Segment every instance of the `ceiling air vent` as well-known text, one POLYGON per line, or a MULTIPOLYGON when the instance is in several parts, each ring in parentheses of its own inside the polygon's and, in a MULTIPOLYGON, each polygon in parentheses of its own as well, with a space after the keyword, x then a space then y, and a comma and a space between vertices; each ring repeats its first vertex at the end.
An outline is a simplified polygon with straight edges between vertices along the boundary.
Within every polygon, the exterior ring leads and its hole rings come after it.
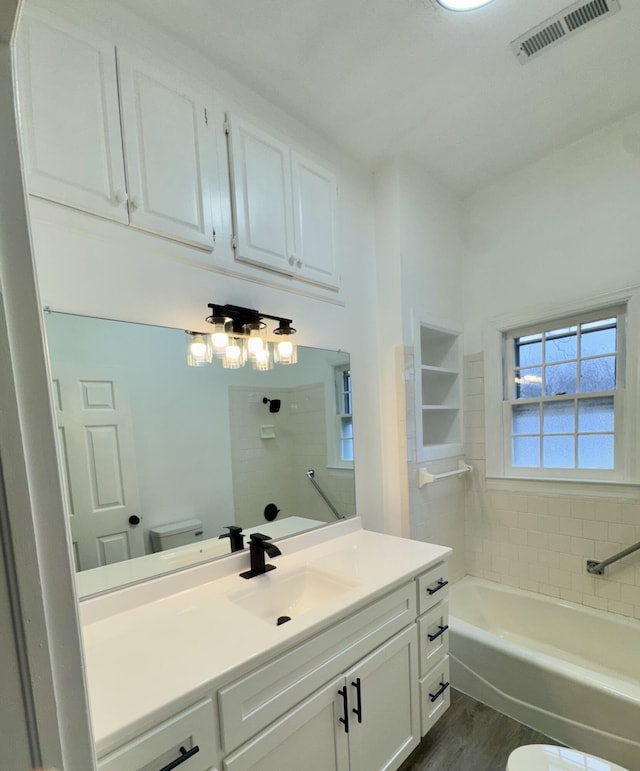
POLYGON ((620 11, 620 0, 582 0, 569 6, 554 16, 546 20, 512 42, 511 47, 522 65, 546 49, 560 42, 588 25, 620 11))

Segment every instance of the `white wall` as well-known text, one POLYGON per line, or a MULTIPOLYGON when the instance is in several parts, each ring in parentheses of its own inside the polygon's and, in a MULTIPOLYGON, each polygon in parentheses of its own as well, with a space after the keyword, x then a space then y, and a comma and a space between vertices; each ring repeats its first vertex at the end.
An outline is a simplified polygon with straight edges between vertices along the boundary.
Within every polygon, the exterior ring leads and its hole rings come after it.
POLYGON ((635 115, 560 149, 490 187, 477 192, 465 202, 467 220, 463 287, 465 320, 466 451, 477 470, 467 502, 467 568, 473 574, 626 615, 640 617, 640 570, 631 558, 601 578, 585 574, 586 558, 602 559, 640 539, 640 490, 627 492, 623 499, 613 487, 609 493, 575 494, 560 482, 540 488, 534 482, 507 490, 489 489, 484 479, 485 433, 497 428, 485 424, 482 332, 487 320, 515 311, 534 314, 542 306, 584 302, 603 293, 640 283, 640 218, 637 211, 640 198, 640 115, 635 115))
MULTIPOLYGON (((452 193, 410 159, 404 158, 388 163, 376 173, 379 300, 384 327, 380 334, 381 359, 384 363, 381 385, 385 398, 381 421, 385 445, 394 448, 393 467, 389 466, 388 495, 401 505, 403 533, 417 539, 445 544, 455 549, 450 565, 453 578, 464 575, 464 482, 459 480, 420 490, 417 485, 415 414, 415 377, 414 344, 419 323, 424 322, 462 331, 460 214, 458 201, 452 193)), ((435 472, 447 469, 456 459, 446 459, 431 466, 435 472)))

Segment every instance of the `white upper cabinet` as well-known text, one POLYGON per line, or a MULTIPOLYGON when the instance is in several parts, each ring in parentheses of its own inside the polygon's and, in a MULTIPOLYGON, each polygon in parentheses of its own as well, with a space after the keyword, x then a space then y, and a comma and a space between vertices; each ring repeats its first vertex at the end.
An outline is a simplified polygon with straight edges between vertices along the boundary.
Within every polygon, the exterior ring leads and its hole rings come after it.
POLYGON ((335 237, 336 202, 337 186, 335 175, 297 153, 292 152, 292 165, 296 266, 298 275, 316 283, 336 288, 339 283, 335 237))
POLYGON ((161 70, 119 51, 116 59, 116 46, 39 12, 35 16, 24 15, 19 40, 19 105, 29 193, 203 248, 213 249, 214 239, 211 211, 211 185, 217 174, 214 133, 208 130, 205 102, 174 78, 161 74, 161 70))
POLYGON ((289 149, 286 145, 245 121, 234 116, 229 122, 229 159, 231 166, 231 176, 236 254, 238 259, 274 269, 289 274, 293 273, 295 260, 293 222, 291 203, 291 166, 289 149))
POLYGON ((38 18, 25 16, 22 22, 18 47, 19 97, 24 155, 29 193, 98 214, 122 222, 128 222, 127 202, 121 140, 114 46, 63 23, 45 22, 38 18))
POLYGON ((337 186, 334 174, 293 150, 286 144, 245 120, 234 116, 228 116, 228 138, 231 188, 236 259, 254 264, 325 287, 338 288, 340 283, 335 235, 337 186))
POLYGON ((157 69, 120 51, 117 56, 125 165, 126 169, 130 223, 137 227, 207 247, 213 247, 213 234, 209 172, 213 167, 211 144, 207 135, 207 114, 205 104, 180 83, 159 75, 157 69))

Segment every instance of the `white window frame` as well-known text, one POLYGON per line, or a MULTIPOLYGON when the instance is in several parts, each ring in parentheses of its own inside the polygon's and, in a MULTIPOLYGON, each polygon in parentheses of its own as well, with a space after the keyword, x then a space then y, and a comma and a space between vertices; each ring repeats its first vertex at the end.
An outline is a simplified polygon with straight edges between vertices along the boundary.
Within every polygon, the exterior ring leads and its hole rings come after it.
MULTIPOLYGON (((327 427, 328 439, 327 445, 328 449, 328 468, 354 470, 354 462, 342 459, 341 445, 342 439, 341 425, 343 420, 346 416, 351 418, 353 429, 353 413, 342 413, 338 411, 342 392, 340 382, 343 372, 351 369, 350 363, 341 362, 332 366, 332 380, 331 397, 327 403, 331 405, 327 412, 328 423, 327 427)), ((351 389, 351 401, 353 398, 353 389, 351 389)))
POLYGON ((494 319, 486 326, 484 336, 485 374, 486 475, 488 480, 497 480, 498 484, 489 484, 494 489, 511 489, 508 484, 501 486, 499 480, 513 480, 552 483, 552 489, 557 491, 557 483, 570 483, 572 494, 582 490, 591 494, 596 492, 594 485, 636 485, 640 482, 640 464, 637 457, 638 431, 640 427, 640 405, 638 401, 638 349, 640 345, 640 288, 634 288, 609 294, 580 303, 568 303, 561 306, 546 305, 494 319), (622 357, 618 359, 617 389, 614 393, 615 404, 614 449, 616 468, 612 470, 584 469, 558 469, 515 467, 510 466, 511 442, 511 406, 515 400, 507 400, 506 381, 511 366, 513 338, 553 325, 560 327, 578 319, 588 321, 618 315, 618 334, 622 344, 622 357), (507 341, 512 345, 507 354, 507 341))

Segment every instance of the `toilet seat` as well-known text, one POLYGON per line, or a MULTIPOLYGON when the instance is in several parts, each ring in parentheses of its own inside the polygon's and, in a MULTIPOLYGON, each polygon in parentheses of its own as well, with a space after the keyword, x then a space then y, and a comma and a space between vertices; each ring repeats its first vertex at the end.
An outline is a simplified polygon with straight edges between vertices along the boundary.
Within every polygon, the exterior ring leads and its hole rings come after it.
POLYGON ((506 771, 629 771, 620 766, 597 757, 568 748, 550 745, 526 745, 518 748, 511 753, 507 762, 506 771))

